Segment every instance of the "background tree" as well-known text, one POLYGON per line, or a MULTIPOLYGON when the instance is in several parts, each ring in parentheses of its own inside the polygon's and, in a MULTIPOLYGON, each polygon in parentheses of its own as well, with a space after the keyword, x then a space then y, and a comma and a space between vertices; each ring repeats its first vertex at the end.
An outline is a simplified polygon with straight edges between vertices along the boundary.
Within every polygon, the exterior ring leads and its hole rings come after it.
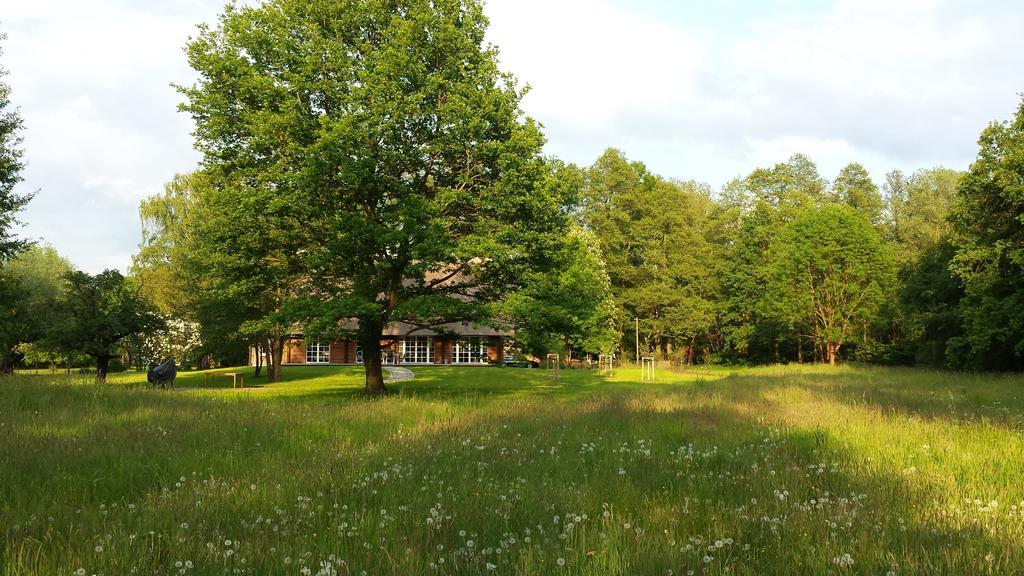
POLYGON ((898 253, 901 263, 911 262, 944 239, 950 237, 953 230, 949 217, 956 201, 957 191, 962 175, 959 171, 938 167, 930 169, 918 170, 908 177, 897 171, 888 174, 886 186, 886 202, 889 221, 887 235, 898 247, 898 253))
POLYGON ((550 270, 533 272, 523 288, 510 296, 501 308, 502 316, 512 321, 515 327, 515 341, 527 352, 542 359, 546 353, 557 352, 568 362, 576 354, 613 354, 621 337, 615 328, 618 312, 611 294, 610 282, 598 247, 592 233, 574 225, 568 232, 550 270))
MULTIPOLYGON (((720 253, 713 248, 707 239, 715 208, 708 187, 694 182, 670 182, 649 172, 643 164, 628 161, 619 150, 609 149, 587 170, 580 217, 586 227, 593 231, 605 259, 616 302, 622 307, 616 329, 622 334, 634 318, 639 318, 645 349, 670 356, 681 350, 681 360, 691 362, 698 347, 708 347, 709 336, 717 319, 714 303, 718 289, 716 274, 720 253)), ((623 349, 632 351, 634 347, 631 340, 623 349)))
POLYGON ((784 227, 805 212, 832 201, 828 193, 828 183, 820 176, 814 163, 803 154, 794 154, 787 162, 778 164, 771 168, 759 168, 743 179, 729 183, 724 200, 733 207, 728 209, 738 218, 733 236, 723 236, 727 244, 726 260, 721 267, 722 297, 720 303, 723 336, 733 356, 756 361, 779 361, 788 356, 803 361, 805 345, 813 344, 813 326, 801 326, 795 319, 781 317, 778 310, 769 310, 775 303, 766 292, 771 272, 773 245, 784 227))
MULTIPOLYGON (((14 361, 26 344, 35 344, 30 349, 34 354, 47 352, 46 347, 38 342, 45 337, 50 326, 55 320, 55 308, 66 291, 66 274, 72 270, 70 263, 58 254, 52 246, 45 245, 31 247, 17 255, 0 270, 0 290, 5 292, 4 320, 0 322, 0 344, 4 353, 0 365, 13 369, 14 361)), ((54 350, 49 352, 60 354, 54 350)))
MULTIPOLYGON (((20 145, 22 141, 21 134, 23 123, 17 109, 12 108, 9 86, 3 81, 7 71, 0 65, 0 371, 12 370, 11 354, 18 338, 17 333, 18 313, 15 304, 22 295, 16 281, 8 276, 3 266, 7 261, 28 246, 27 242, 16 237, 12 228, 17 224, 16 215, 30 199, 30 196, 15 194, 14 187, 22 181, 22 171, 24 167, 20 145)), ((7 37, 0 33, 0 44, 7 37)))
POLYGON ((203 344, 201 336, 201 327, 197 324, 177 317, 162 315, 160 319, 160 329, 141 332, 124 338, 121 343, 126 365, 132 366, 141 371, 169 359, 173 359, 179 367, 199 364, 198 355, 203 352, 203 344))
POLYGON ((874 315, 890 289, 895 272, 893 255, 863 214, 843 205, 825 205, 817 208, 806 210, 785 226, 772 244, 771 251, 773 255, 767 292, 768 310, 783 322, 812 327, 814 341, 822 348, 824 359, 834 365, 842 345, 851 340, 859 323, 874 315))
POLYGON ((956 250, 952 240, 952 227, 948 218, 955 201, 960 172, 942 167, 917 171, 908 177, 898 171, 889 172, 885 186, 886 196, 886 213, 885 236, 895 248, 899 273, 898 308, 892 318, 891 339, 896 346, 894 361, 934 365, 946 364, 946 342, 961 333, 959 322, 959 304, 963 296, 963 289, 959 278, 952 273, 950 266, 956 250))
POLYGON ((952 215, 957 251, 951 266, 964 284, 965 297, 959 306, 964 334, 951 340, 948 353, 952 364, 979 369, 1024 369, 1024 100, 1011 121, 990 124, 981 134, 979 156, 959 182, 957 202, 952 215))
MULTIPOLYGON (((142 240, 138 254, 133 259, 132 274, 138 281, 141 295, 156 306, 164 316, 168 327, 181 327, 172 334, 158 334, 129 338, 125 347, 134 354, 132 365, 145 366, 150 358, 173 356, 184 362, 187 357, 202 367, 209 358, 231 363, 245 361, 249 344, 266 350, 270 335, 265 333, 242 333, 243 323, 261 318, 266 314, 255 307, 265 299, 259 298, 261 289, 235 282, 236 278, 225 273, 241 274, 238 266, 225 266, 222 257, 226 246, 219 243, 224 226, 235 226, 213 211, 226 209, 229 218, 239 209, 224 198, 202 193, 210 188, 205 173, 178 174, 166 187, 163 193, 143 200, 139 209, 142 225, 142 240), (189 348, 186 354, 160 348, 162 342, 176 349, 189 348), (186 342, 195 343, 200 348, 192 350, 186 342)), ((243 222, 252 223, 250 212, 243 210, 243 222)))
POLYGON ((842 168, 833 184, 833 192, 837 201, 847 205, 860 212, 874 225, 881 226, 883 222, 883 215, 885 204, 877 186, 873 181, 864 166, 858 163, 851 163, 842 168))
POLYGON ((961 279, 951 272, 950 267, 957 250, 948 238, 941 238, 938 242, 924 249, 915 259, 904 264, 899 271, 899 285, 898 294, 903 313, 903 337, 909 352, 908 361, 921 365, 941 366, 948 363, 946 352, 949 341, 962 335, 960 304, 964 296, 961 279))
POLYGON ((194 173, 176 175, 171 182, 167 183, 163 193, 144 199, 139 206, 142 239, 138 252, 133 258, 132 273, 138 280, 142 295, 167 315, 189 317, 193 315, 192 302, 198 296, 189 265, 189 257, 199 241, 193 222, 200 216, 194 214, 199 208, 198 188, 201 175, 194 173))
POLYGON ((85 354, 95 359, 97 380, 105 380, 111 359, 117 357, 119 345, 126 337, 161 328, 160 318, 155 308, 141 297, 137 288, 131 285, 123 275, 114 270, 107 270, 94 276, 78 270, 67 275, 68 289, 59 304, 60 319, 52 324, 47 340, 54 348, 85 354))
POLYGON ((828 182, 820 176, 816 166, 806 155, 797 153, 793 155, 784 163, 777 164, 771 168, 757 168, 743 180, 743 185, 755 200, 788 212, 810 205, 822 204, 828 200, 828 182))
POLYGON ((386 324, 397 319, 427 325, 458 319, 487 321, 491 303, 518 285, 525 272, 546 265, 566 220, 565 201, 550 184, 554 168, 539 156, 543 140, 536 123, 523 119, 514 78, 498 70, 496 50, 483 44, 487 21, 476 0, 405 0, 385 5, 367 0, 274 0, 253 8, 229 8, 214 28, 204 28, 188 47, 189 60, 201 80, 183 91, 197 127, 195 135, 211 180, 211 200, 219 221, 205 229, 218 237, 217 274, 269 312, 248 327, 274 333, 284 332, 290 319, 308 318, 306 330, 329 329, 345 319, 358 319, 358 338, 363 347, 368 393, 384 392, 379 339, 386 324), (298 292, 308 297, 290 307, 298 292))
MULTIPOLYGON (((21 148, 23 122, 17 109, 13 108, 10 99, 10 87, 3 81, 7 71, 0 65, 0 265, 7 260, 28 246, 28 242, 14 236, 13 229, 17 222, 16 215, 31 199, 31 195, 20 195, 15 193, 14 189, 22 180, 22 172, 24 165, 22 158, 23 152, 21 148)), ((6 39, 6 35, 0 33, 0 44, 6 39)), ((4 54, 0 47, 0 57, 4 54)))
POLYGON ((15 350, 16 354, 20 355, 23 364, 38 369, 40 365, 46 365, 53 373, 62 365, 67 366, 69 371, 71 358, 55 348, 50 347, 40 342, 23 343, 16 345, 15 350))

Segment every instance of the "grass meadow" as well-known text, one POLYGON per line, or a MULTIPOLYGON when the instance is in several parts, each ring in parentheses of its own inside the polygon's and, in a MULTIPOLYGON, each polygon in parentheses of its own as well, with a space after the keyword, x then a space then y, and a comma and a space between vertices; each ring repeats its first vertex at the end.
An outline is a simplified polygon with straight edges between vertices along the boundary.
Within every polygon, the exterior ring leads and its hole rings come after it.
POLYGON ((182 374, 176 392, 149 389, 142 375, 116 375, 100 386, 83 376, 21 374, 0 379, 0 575, 251 574, 255 575, 506 574, 596 575, 845 574, 1024 574, 1024 378, 868 367, 792 366, 660 372, 657 383, 640 383, 638 371, 620 370, 612 377, 568 369, 557 382, 538 369, 417 367, 417 379, 392 386, 396 393, 380 400, 361 397, 361 368, 286 367, 286 382, 240 390, 199 388, 202 374, 182 374))

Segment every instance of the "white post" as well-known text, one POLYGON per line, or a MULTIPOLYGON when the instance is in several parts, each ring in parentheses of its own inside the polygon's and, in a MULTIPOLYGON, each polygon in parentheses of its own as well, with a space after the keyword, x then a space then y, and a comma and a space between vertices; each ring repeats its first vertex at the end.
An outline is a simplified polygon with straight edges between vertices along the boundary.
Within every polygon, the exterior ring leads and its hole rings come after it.
POLYGON ((549 373, 549 375, 552 379, 557 380, 560 378, 560 354, 547 354, 547 362, 546 369, 549 373))
POLYGON ((646 356, 641 358, 641 380, 655 382, 654 367, 654 357, 646 356))

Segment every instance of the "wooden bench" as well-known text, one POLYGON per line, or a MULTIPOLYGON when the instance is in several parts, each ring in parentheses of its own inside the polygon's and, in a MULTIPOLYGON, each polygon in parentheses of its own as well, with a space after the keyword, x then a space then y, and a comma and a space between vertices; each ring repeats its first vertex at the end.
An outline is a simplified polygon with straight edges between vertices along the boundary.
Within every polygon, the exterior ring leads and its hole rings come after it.
POLYGON ((237 386, 244 389, 244 377, 243 373, 237 372, 211 372, 205 374, 205 385, 210 386, 211 381, 215 381, 217 376, 232 377, 232 386, 233 390, 237 386))

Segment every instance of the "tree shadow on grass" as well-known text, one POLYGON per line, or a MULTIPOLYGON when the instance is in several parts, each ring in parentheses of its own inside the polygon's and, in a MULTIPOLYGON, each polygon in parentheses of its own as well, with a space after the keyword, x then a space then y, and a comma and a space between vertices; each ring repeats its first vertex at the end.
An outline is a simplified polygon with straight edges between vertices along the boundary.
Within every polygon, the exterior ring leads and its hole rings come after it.
MULTIPOLYGON (((407 457, 436 451, 448 441, 458 460, 458 438, 474 438, 479 430, 509 430, 509 435, 527 433, 548 440, 541 445, 559 444, 559 436, 581 440, 601 438, 607 449, 619 446, 619 452, 573 462, 552 462, 544 495, 534 494, 510 524, 528 526, 545 519, 542 510, 556 514, 576 505, 594 511, 604 503, 626 500, 638 518, 652 507, 671 517, 684 501, 689 512, 668 519, 666 530, 674 530, 680 542, 693 533, 712 541, 722 536, 723 515, 739 524, 737 540, 755 543, 759 551, 752 573, 768 573, 764 566, 781 567, 779 573, 819 574, 838 568, 832 561, 849 552, 857 561, 857 572, 874 573, 969 573, 983 567, 1024 565, 1024 556, 1014 543, 1020 533, 995 533, 1005 519, 965 525, 934 506, 948 498, 938 487, 874 463, 878 456, 856 451, 846 439, 820 428, 804 429, 786 426, 771 418, 773 399, 749 386, 724 399, 706 399, 706 391, 685 388, 670 392, 595 396, 571 409, 524 404, 512 412, 482 417, 470 429, 429 432, 408 448, 407 457), (645 446, 654 446, 655 456, 641 456, 645 446), (993 552, 995 565, 981 559, 993 552), (666 459, 666 450, 678 455, 666 459)), ((664 573, 679 556, 652 545, 649 555, 630 567, 634 573, 664 573)), ((514 459, 490 462, 492 478, 515 478, 521 469, 535 467, 514 459)), ((472 487, 472 473, 462 479, 472 487)), ((699 561, 686 566, 702 569, 699 561)))

